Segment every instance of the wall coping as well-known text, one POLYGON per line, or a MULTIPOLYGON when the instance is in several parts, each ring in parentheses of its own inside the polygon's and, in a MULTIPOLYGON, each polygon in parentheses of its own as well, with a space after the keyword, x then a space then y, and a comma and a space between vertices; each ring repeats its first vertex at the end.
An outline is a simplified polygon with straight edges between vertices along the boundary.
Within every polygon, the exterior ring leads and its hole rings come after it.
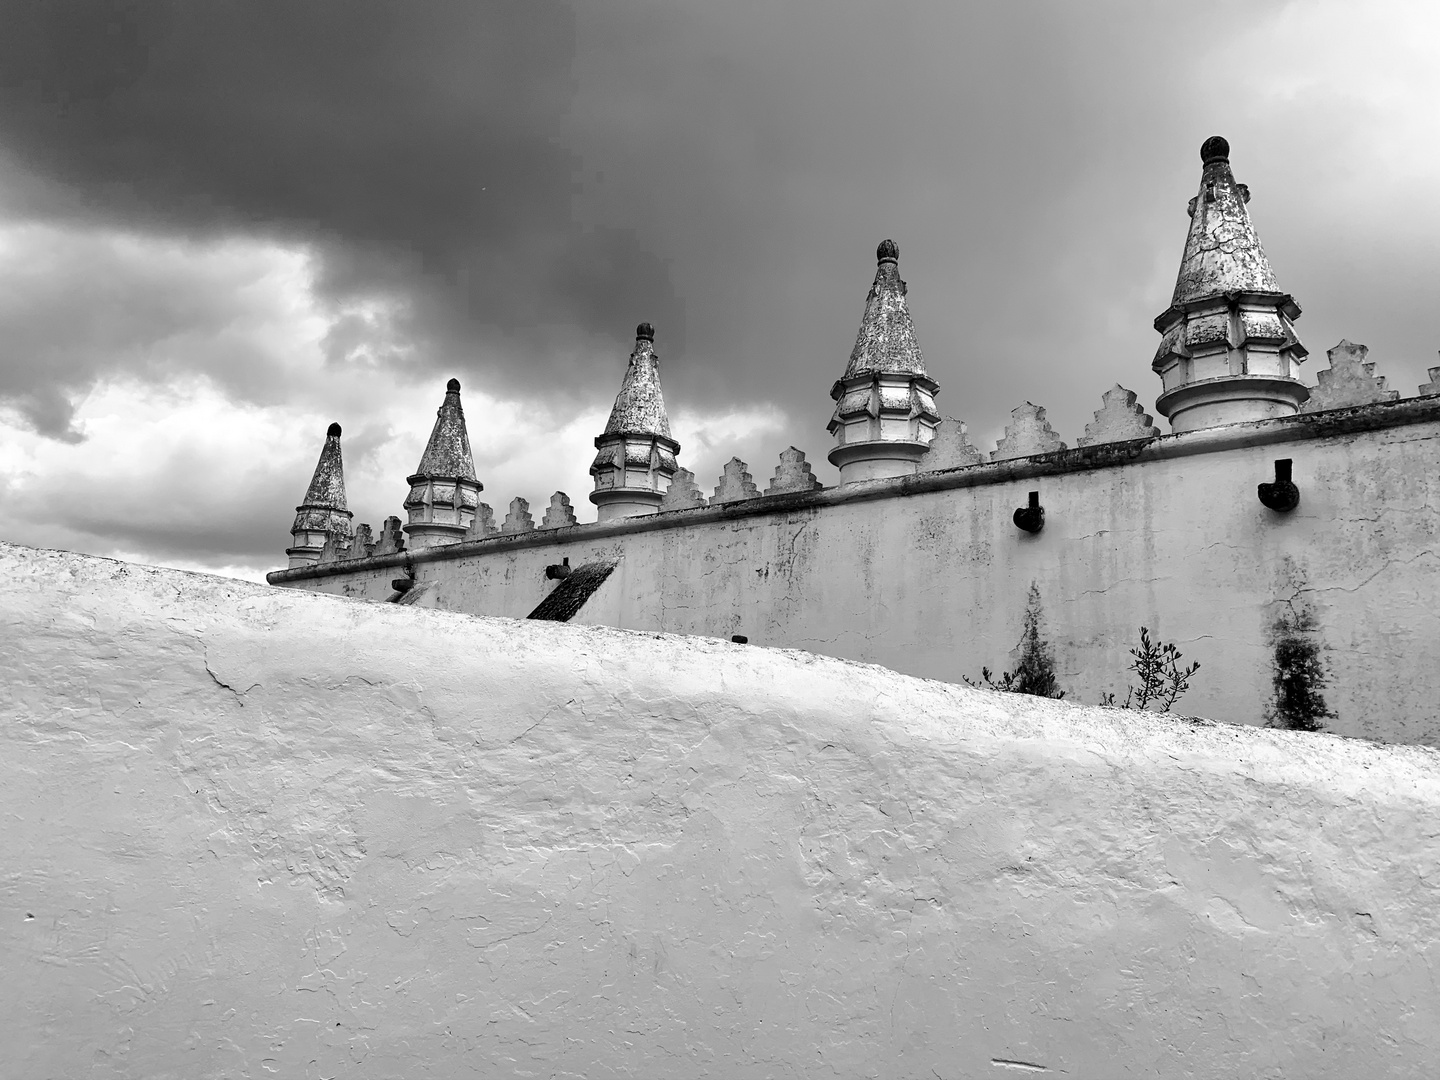
POLYGON ((265 579, 274 586, 364 571, 406 567, 516 549, 574 543, 742 518, 781 514, 848 503, 898 498, 917 494, 1098 470, 1252 447, 1317 440, 1440 420, 1440 395, 1282 417, 1135 440, 1088 445, 1033 456, 835 486, 812 491, 785 493, 636 517, 495 536, 430 548, 272 571, 265 579))

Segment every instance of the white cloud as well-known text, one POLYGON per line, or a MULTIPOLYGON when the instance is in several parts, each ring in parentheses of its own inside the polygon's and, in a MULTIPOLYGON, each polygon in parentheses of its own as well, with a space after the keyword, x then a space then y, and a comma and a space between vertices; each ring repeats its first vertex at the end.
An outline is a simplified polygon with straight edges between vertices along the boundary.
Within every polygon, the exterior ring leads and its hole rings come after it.
MULTIPOLYGON (((302 496, 330 421, 342 423, 349 508, 377 528, 387 514, 399 515, 407 476, 418 461, 445 390, 439 378, 407 383, 374 358, 407 346, 395 337, 395 304, 381 296, 335 310, 315 298, 310 253, 260 241, 181 242, 115 233, 14 226, 0 229, 0 267, 23 261, 48 244, 63 251, 43 274, 31 267, 35 294, 52 292, 82 265, 98 266, 117 278, 112 302, 88 313, 81 332, 60 330, 47 347, 89 350, 77 367, 91 383, 69 400, 77 442, 45 437, 13 409, 0 415, 0 515, 8 540, 253 578, 282 564, 293 508, 302 496), (272 385, 260 391, 232 365, 264 365, 272 385), (130 305, 165 311, 146 329, 130 305)), ((512 496, 526 497, 538 521, 553 491, 568 491, 581 521, 594 519, 587 498, 594 436, 604 428, 609 401, 566 414, 541 401, 495 398, 472 379, 462 392, 477 468, 488 500, 502 518, 512 496)), ((786 416, 771 405, 674 414, 677 435, 686 446, 681 459, 703 477, 741 449, 785 430, 786 416)))

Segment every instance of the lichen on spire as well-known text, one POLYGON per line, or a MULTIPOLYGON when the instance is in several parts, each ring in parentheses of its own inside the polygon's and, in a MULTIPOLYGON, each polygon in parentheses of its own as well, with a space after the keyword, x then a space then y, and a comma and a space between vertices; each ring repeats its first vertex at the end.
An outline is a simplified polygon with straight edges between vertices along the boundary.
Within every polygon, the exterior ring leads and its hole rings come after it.
POLYGON ((1209 296, 1240 291, 1279 292, 1278 283, 1248 215, 1249 189, 1235 180, 1229 161, 1229 144, 1222 137, 1212 136, 1201 146, 1202 174, 1199 193, 1189 206, 1191 222, 1171 303, 1172 307, 1209 296))
POLYGON ((347 506, 340 441, 341 429, 339 423, 332 423, 328 428, 325 442, 303 501, 304 507, 346 510, 347 506))
POLYGON ((898 273, 898 245, 888 238, 878 246, 876 275, 867 299, 860 329, 843 380, 870 373, 896 373, 926 376, 926 370, 906 301, 907 286, 898 273))
POLYGON ((652 434, 670 438, 670 429, 659 377, 659 358, 654 348, 654 330, 650 323, 642 323, 637 327, 636 340, 623 381, 604 431, 604 435, 621 434, 652 434))
POLYGON ((419 477, 441 477, 474 481, 476 477, 460 395, 460 382, 453 378, 448 381, 444 400, 437 412, 436 421, 415 475, 419 477))

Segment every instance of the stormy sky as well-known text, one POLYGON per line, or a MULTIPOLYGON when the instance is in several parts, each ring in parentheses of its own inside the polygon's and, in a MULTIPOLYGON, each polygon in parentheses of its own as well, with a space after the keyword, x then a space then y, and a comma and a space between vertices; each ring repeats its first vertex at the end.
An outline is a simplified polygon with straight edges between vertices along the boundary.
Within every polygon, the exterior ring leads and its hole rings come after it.
POLYGON ((592 521, 587 469, 640 321, 655 323, 667 403, 684 463, 708 491, 730 455, 744 458, 762 489, 786 445, 800 446, 829 484, 828 391, 852 348, 879 241, 892 236, 942 413, 967 420, 976 444, 991 450, 1014 405, 1035 401, 1071 445, 1114 382, 1155 400, 1153 318, 1168 305, 1206 136, 1222 133, 1280 285, 1299 299, 1308 383, 1340 337, 1364 343, 1393 388, 1412 395, 1440 350, 1440 138, 1440 11, 1431 3, 1223 2, 767 3, 456 2, 4 3, 0 14, 0 539, 254 577, 283 563, 290 522, 331 420, 341 422, 351 510, 374 525, 399 508, 450 375, 460 378, 478 473, 498 514, 519 494, 537 515, 558 488, 592 521))

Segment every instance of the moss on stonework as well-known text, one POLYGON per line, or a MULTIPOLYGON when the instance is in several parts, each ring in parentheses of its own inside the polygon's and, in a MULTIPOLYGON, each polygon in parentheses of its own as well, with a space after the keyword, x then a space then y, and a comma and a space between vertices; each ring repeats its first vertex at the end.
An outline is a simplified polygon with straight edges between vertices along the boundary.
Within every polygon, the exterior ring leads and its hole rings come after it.
POLYGON ((1322 720, 1336 716, 1325 700, 1323 689, 1328 682, 1317 620, 1312 609, 1298 597, 1298 588, 1296 598, 1284 601, 1269 630, 1272 653, 1272 695, 1265 712, 1267 726, 1300 731, 1323 731, 1322 720))
POLYGON ((1064 697, 1067 692, 1058 686, 1052 650, 1042 633, 1043 617, 1040 592, 1036 583, 1032 581, 1029 591, 1023 621, 1022 637, 1018 646, 1019 658, 1013 671, 1002 672, 998 679, 993 677, 989 668, 982 668, 982 682, 975 682, 964 676, 966 684, 1007 692, 1059 699, 1064 697))

